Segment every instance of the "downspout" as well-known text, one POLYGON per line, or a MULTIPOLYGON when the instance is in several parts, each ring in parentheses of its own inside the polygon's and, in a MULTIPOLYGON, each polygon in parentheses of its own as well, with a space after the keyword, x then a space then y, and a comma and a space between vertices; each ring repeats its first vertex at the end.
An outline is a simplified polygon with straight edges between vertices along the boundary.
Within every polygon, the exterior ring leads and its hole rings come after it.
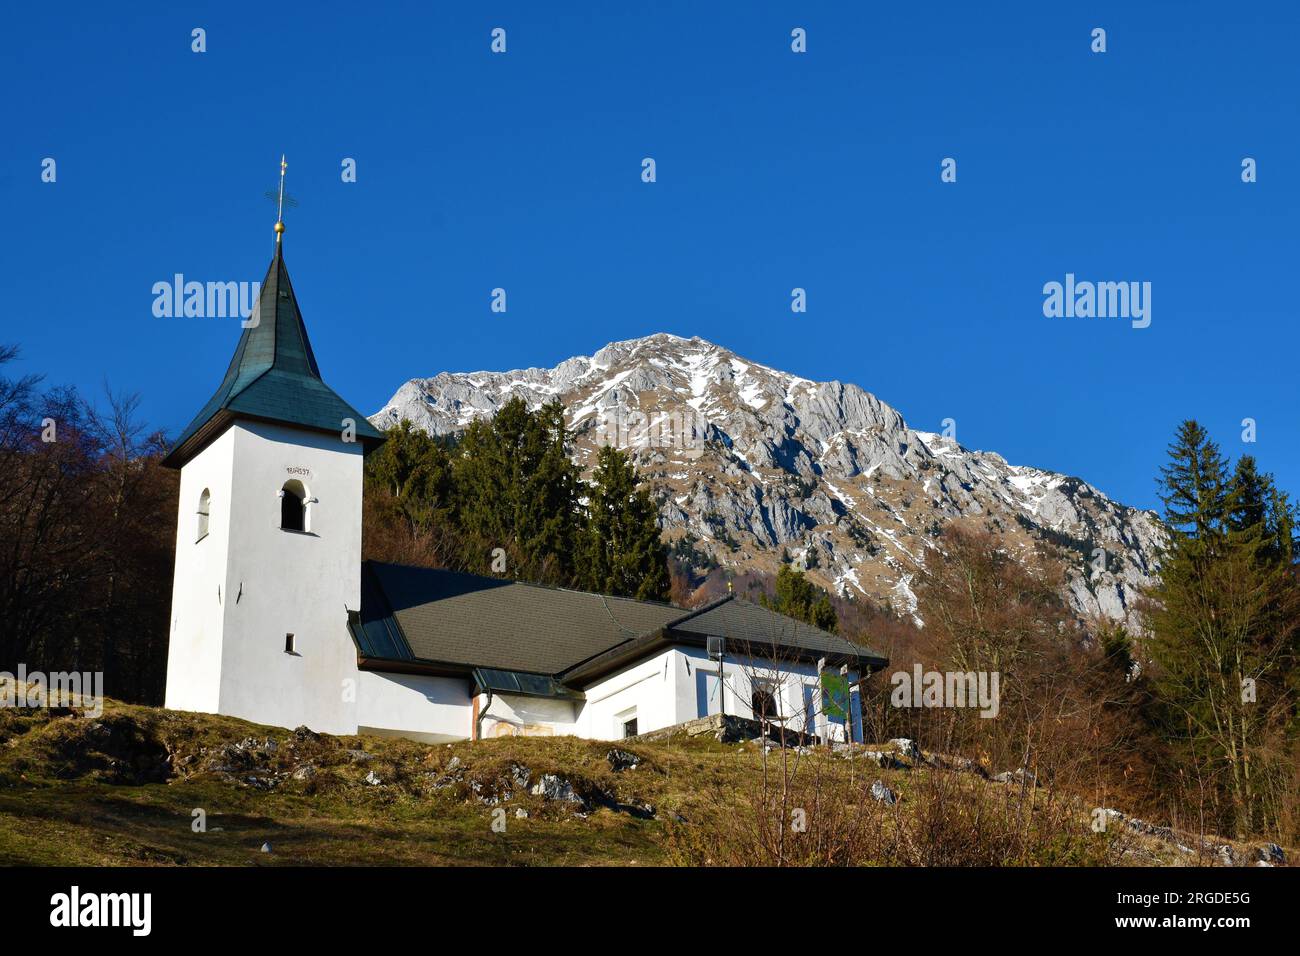
POLYGON ((493 701, 493 693, 491 688, 486 688, 487 701, 477 715, 475 723, 475 731, 474 740, 482 740, 482 721, 493 701))

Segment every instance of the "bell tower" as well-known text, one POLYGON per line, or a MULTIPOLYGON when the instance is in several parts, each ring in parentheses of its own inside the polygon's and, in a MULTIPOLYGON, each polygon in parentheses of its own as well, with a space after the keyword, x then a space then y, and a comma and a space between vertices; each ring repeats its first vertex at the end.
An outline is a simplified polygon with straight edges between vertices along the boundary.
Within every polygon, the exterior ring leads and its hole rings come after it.
POLYGON ((283 218, 277 219, 275 253, 220 387, 168 452, 163 464, 180 470, 180 493, 165 705, 169 708, 223 714, 288 728, 303 725, 329 733, 355 733, 355 683, 357 675, 355 646, 349 634, 347 612, 360 606, 362 475, 364 452, 382 442, 384 436, 322 381, 283 257, 283 218))

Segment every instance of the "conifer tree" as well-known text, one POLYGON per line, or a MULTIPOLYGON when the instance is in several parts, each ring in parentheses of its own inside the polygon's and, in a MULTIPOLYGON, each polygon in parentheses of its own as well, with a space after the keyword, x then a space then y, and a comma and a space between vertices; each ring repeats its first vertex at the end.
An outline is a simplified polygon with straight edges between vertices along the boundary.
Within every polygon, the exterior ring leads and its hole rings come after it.
POLYGON ((1153 684, 1164 710, 1166 735, 1184 772, 1209 781, 1221 801, 1223 822, 1244 836, 1262 823, 1262 778, 1267 769, 1263 742, 1287 723, 1295 705, 1287 689, 1294 675, 1294 636, 1296 632, 1295 581, 1281 562, 1267 558, 1266 504, 1273 497, 1270 479, 1259 474, 1252 458, 1242 459, 1229 481, 1225 462, 1203 428, 1191 420, 1181 424, 1162 475, 1162 492, 1169 543, 1161 563, 1159 584, 1144 615, 1154 669, 1153 684))
POLYGON ((511 558, 508 575, 567 585, 574 577, 574 548, 579 528, 578 499, 579 472, 567 456, 568 434, 559 402, 552 402, 532 414, 522 399, 515 398, 506 403, 491 420, 475 420, 466 429, 453 462, 457 514, 471 550, 467 566, 484 572, 490 568, 492 550, 502 548, 511 558))
POLYGON ((1271 477, 1259 474, 1254 456, 1244 455, 1237 462, 1232 479, 1233 507, 1229 517, 1229 524, 1235 530, 1244 530, 1251 527, 1263 525, 1271 494, 1271 477))
POLYGON ((626 454, 608 445, 600 449, 588 492, 587 525, 582 537, 579 574, 582 586, 593 591, 642 599, 667 600, 670 592, 667 552, 661 542, 656 509, 646 489, 639 488, 634 467, 626 454))
POLYGON ((367 477, 372 487, 383 490, 393 508, 403 517, 411 533, 425 532, 438 514, 445 514, 452 505, 451 460, 442 443, 422 430, 413 427, 407 419, 387 430, 385 443, 366 458, 367 477))
POLYGON ((832 633, 838 631, 838 618, 827 593, 810 582, 802 571, 796 570, 786 563, 778 569, 774 597, 762 596, 760 600, 765 607, 832 633))
POLYGON ((1208 541, 1213 534, 1222 529, 1232 505, 1226 464, 1217 445, 1209 437, 1205 429, 1193 420, 1185 420, 1180 426, 1173 442, 1168 449, 1170 462, 1160 470, 1160 497, 1165 506, 1165 522, 1169 527, 1190 540, 1208 541))
POLYGON ((1272 474, 1259 473, 1253 456, 1243 456, 1238 461, 1232 480, 1233 509, 1229 517, 1229 526, 1238 534, 1259 538, 1259 555, 1261 560, 1288 567, 1294 562, 1295 548, 1295 514, 1288 495, 1277 488, 1272 474))
POLYGON ((1285 567, 1290 568, 1295 564, 1297 547, 1296 534, 1296 513, 1288 494, 1273 487, 1270 505, 1270 521, 1271 545, 1279 563, 1285 567))

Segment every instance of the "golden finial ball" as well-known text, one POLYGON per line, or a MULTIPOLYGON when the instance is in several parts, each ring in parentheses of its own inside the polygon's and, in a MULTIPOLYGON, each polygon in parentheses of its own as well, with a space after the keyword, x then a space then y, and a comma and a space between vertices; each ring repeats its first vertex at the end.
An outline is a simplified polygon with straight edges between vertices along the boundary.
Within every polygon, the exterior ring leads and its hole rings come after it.
POLYGON ((285 224, 281 221, 277 221, 274 226, 274 231, 278 234, 285 232, 285 224))

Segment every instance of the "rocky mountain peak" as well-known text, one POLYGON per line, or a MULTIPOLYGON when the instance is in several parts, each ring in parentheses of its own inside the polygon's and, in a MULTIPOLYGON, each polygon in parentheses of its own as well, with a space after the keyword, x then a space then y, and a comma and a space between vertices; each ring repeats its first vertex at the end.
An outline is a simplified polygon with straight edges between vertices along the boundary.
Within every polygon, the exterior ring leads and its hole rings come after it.
POLYGON ((1152 583, 1162 534, 1152 514, 1121 505, 1078 478, 1008 463, 996 453, 969 450, 948 437, 909 428, 898 411, 855 384, 813 381, 750 361, 705 339, 658 333, 608 344, 592 355, 572 357, 549 369, 439 374, 406 382, 370 421, 383 429, 405 419, 433 434, 452 434, 518 396, 532 408, 559 398, 576 437, 573 457, 585 467, 603 442, 627 448, 662 500, 660 515, 665 535, 726 566, 774 572, 784 554, 806 568, 811 578, 836 592, 861 594, 909 613, 916 611, 909 584, 945 522, 973 518, 1004 536, 1012 553, 1044 540, 1064 554, 1072 570, 1068 597, 1077 613, 1133 622, 1132 603, 1139 589, 1152 583))

